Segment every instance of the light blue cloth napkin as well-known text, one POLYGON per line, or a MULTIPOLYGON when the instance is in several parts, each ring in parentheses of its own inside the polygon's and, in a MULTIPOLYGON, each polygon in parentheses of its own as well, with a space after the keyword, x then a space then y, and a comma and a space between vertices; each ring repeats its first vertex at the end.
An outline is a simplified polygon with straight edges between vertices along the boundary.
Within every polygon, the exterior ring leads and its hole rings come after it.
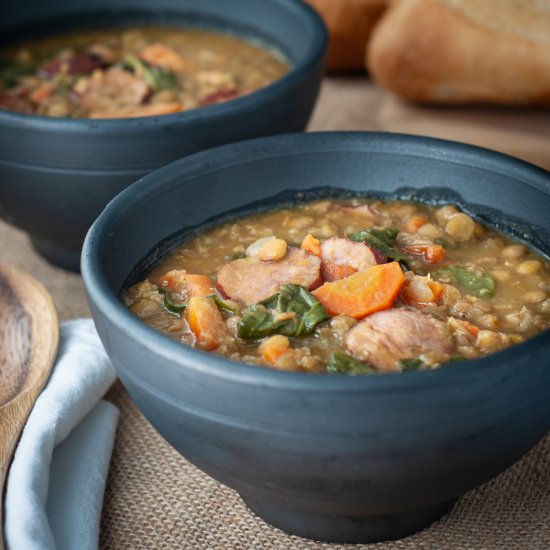
POLYGON ((89 550, 98 548, 100 518, 104 491, 118 417, 118 409, 101 398, 116 379, 116 375, 90 319, 68 321, 61 325, 60 343, 57 361, 49 380, 31 412, 18 445, 8 474, 5 505, 5 537, 8 550, 74 550, 89 550))

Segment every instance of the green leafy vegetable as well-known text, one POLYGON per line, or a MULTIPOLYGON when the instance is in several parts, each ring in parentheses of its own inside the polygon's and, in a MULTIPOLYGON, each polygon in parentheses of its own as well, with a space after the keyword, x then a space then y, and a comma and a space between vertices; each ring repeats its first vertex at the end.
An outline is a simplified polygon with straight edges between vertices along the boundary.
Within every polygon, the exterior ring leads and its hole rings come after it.
POLYGON ((395 247, 396 238, 398 234, 399 230, 395 228, 371 228, 348 235, 350 239, 357 242, 362 242, 377 249, 391 259, 406 262, 410 259, 410 257, 399 252, 395 247))
POLYGON ((163 90, 176 89, 178 86, 177 80, 174 74, 169 70, 165 68, 152 66, 139 59, 134 56, 126 56, 123 61, 123 65, 131 69, 135 74, 141 78, 156 92, 163 90))
POLYGON ((438 244, 444 248, 447 248, 449 245, 448 241, 443 238, 439 237, 438 237, 434 239, 434 243, 437 244, 438 244))
POLYGON ((240 309, 229 302, 221 298, 215 294, 210 294, 208 297, 212 298, 218 307, 219 308, 224 310, 230 313, 235 315, 240 313, 240 309))
POLYGON ((17 83, 19 78, 32 73, 35 67, 29 65, 15 64, 6 64, 1 66, 0 67, 0 79, 5 85, 8 88, 14 87, 17 83))
POLYGON ((447 268, 439 271, 439 273, 446 274, 450 274, 453 279, 460 285, 478 297, 490 297, 494 295, 495 287, 495 283, 493 277, 489 274, 480 269, 471 270, 457 265, 452 265, 447 268))
POLYGON ((420 358, 408 358, 399 360, 399 367, 402 372, 414 371, 417 370, 424 365, 424 361, 420 358))
POLYGON ((159 287, 158 290, 164 297, 164 307, 170 311, 174 313, 179 313, 186 308, 186 303, 177 303, 173 301, 169 292, 166 288, 159 287))
POLYGON ((319 323, 329 316, 320 302, 302 286, 291 284, 282 285, 280 292, 257 304, 248 307, 243 313, 237 327, 237 336, 241 338, 262 338, 274 334, 280 334, 288 336, 302 336, 311 334, 319 323))
POLYGON ((246 258, 246 253, 243 249, 242 251, 238 251, 230 255, 227 259, 232 260, 234 260, 246 258))
POLYGON ((377 374, 378 371, 366 363, 363 362, 356 359, 350 355, 344 352, 334 352, 330 355, 329 362, 326 368, 327 372, 334 373, 357 375, 355 374, 377 374))

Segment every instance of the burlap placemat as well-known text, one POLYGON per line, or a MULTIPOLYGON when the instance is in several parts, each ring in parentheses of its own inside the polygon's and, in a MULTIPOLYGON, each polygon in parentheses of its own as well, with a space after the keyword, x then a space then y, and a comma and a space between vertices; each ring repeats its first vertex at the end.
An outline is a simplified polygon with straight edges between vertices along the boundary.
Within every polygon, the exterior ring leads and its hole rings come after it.
POLYGON ((500 550, 550 549, 550 435, 518 463, 495 479, 463 496, 449 514, 428 528, 410 537, 398 541, 368 545, 339 545, 320 543, 288 535, 264 522, 249 511, 236 493, 213 480, 182 458, 153 428, 140 413, 121 385, 117 383, 108 394, 108 399, 120 408, 121 414, 109 476, 102 518, 100 547, 106 549, 166 548, 207 549, 276 549, 282 550, 355 548, 385 550, 434 549, 448 550, 471 549, 500 550))

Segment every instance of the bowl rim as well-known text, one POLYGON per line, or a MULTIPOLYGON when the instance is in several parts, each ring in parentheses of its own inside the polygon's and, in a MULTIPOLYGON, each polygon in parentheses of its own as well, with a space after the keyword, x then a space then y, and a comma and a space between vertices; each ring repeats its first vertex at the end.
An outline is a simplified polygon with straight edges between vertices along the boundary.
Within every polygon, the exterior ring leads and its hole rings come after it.
POLYGON ((101 267, 101 241, 113 231, 108 227, 131 211, 133 204, 139 203, 156 194, 177 169, 179 180, 206 174, 228 166, 281 154, 301 154, 300 147, 308 146, 308 154, 316 150, 331 151, 366 151, 434 158, 434 151, 439 151, 445 161, 463 164, 476 157, 476 167, 517 179, 521 176, 521 182, 550 195, 550 172, 519 159, 484 148, 457 142, 407 134, 372 132, 314 132, 298 134, 284 134, 248 140, 221 146, 197 153, 176 161, 152 172, 120 193, 107 206, 89 230, 84 243, 81 259, 81 271, 88 300, 93 311, 95 306, 119 331, 142 347, 176 366, 197 371, 201 374, 249 385, 321 392, 401 389, 417 386, 445 387, 451 384, 466 383, 500 366, 503 361, 512 360, 541 346, 550 344, 550 330, 546 330, 524 342, 483 357, 450 364, 438 369, 415 372, 383 373, 372 376, 329 375, 321 373, 285 372, 230 360, 212 353, 185 346, 149 326, 130 312, 111 288, 101 267))
MULTIPOLYGON (((294 11, 310 25, 312 30, 312 41, 300 61, 290 67, 288 73, 273 82, 246 95, 224 102, 170 114, 144 117, 133 117, 114 119, 59 118, 42 115, 20 113, 0 108, 0 125, 23 126, 27 128, 44 128, 50 131, 73 131, 84 130, 88 132, 107 133, 119 130, 132 130, 142 129, 144 124, 148 126, 162 125, 165 121, 171 125, 193 123, 217 116, 222 117, 233 110, 260 102, 269 103, 286 90, 291 89, 299 83, 307 73, 311 71, 320 60, 324 60, 328 45, 328 31, 321 16, 308 4, 302 0, 267 0, 290 11, 294 11)), ((197 3, 196 11, 200 13, 200 3, 197 3)), ((234 35, 239 38, 240 32, 234 35)))

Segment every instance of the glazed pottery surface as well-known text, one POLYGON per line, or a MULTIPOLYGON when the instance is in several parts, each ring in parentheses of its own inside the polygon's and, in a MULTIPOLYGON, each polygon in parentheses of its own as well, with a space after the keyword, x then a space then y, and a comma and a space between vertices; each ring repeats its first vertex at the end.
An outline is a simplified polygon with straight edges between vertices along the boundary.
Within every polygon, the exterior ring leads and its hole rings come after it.
POLYGON ((550 427, 550 335, 548 331, 522 344, 478 360, 453 364, 431 371, 371 376, 317 375, 283 372, 237 363, 180 344, 153 330, 128 312, 118 297, 124 286, 143 273, 143 269, 193 229, 217 219, 315 197, 359 193, 458 204, 479 219, 528 240, 548 255, 550 248, 550 174, 525 163, 484 149, 431 139, 388 134, 321 133, 283 136, 254 140, 199 153, 158 170, 126 190, 110 203, 88 234, 82 257, 82 271, 93 315, 102 340, 122 380, 145 416, 180 453, 207 473, 237 491, 256 514, 288 532, 321 540, 361 542, 401 537, 416 531, 444 513, 462 493, 483 483, 511 465, 544 436, 550 427))
POLYGON ((15 2, 3 7, 0 28, 3 44, 23 38, 81 28, 94 28, 125 24, 166 24, 198 27, 232 33, 278 50, 294 64, 289 74, 266 88, 226 103, 166 116, 112 120, 63 119, 15 113, 0 109, 0 216, 28 232, 39 252, 54 263, 69 269, 78 269, 81 247, 86 231, 111 198, 127 186, 152 170, 184 156, 207 148, 244 139, 286 132, 298 132, 305 128, 315 103, 323 73, 326 33, 323 23, 313 10, 303 3, 292 0, 160 0, 153 2, 142 0, 51 0, 47 2, 32 0, 25 3, 25 9, 15 2))

